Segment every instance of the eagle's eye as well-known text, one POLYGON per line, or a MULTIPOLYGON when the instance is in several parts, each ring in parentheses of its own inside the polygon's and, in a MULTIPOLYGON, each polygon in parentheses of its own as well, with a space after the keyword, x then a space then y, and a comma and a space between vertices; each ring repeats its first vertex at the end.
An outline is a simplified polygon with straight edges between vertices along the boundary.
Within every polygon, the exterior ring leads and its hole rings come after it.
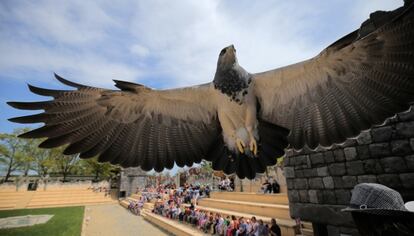
POLYGON ((220 53, 220 56, 224 55, 226 52, 226 48, 224 49, 222 49, 220 53))

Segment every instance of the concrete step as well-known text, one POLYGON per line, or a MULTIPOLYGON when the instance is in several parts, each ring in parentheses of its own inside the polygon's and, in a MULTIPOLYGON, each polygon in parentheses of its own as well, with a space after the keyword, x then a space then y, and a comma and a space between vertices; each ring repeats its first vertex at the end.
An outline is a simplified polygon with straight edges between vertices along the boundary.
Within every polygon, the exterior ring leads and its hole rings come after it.
POLYGON ((110 197, 98 196, 66 196, 54 197, 46 198, 48 197, 40 198, 38 196, 34 195, 32 199, 35 200, 42 201, 46 201, 51 200, 49 201, 57 200, 61 200, 68 199, 66 200, 77 199, 106 199, 106 198, 110 199, 110 197))
POLYGON ((302 235, 305 236, 314 236, 314 233, 312 229, 310 229, 302 228, 302 235))
POLYGON ((266 194, 256 193, 234 192, 211 192, 210 194, 210 198, 214 199, 231 200, 235 201, 254 202, 260 203, 275 204, 283 204, 287 205, 289 204, 287 194, 266 194))
POLYGON ((301 222, 302 224, 302 235, 305 236, 314 236, 313 228, 312 223, 308 222, 301 222))
MULTIPOLYGON (((148 203, 144 203, 143 208, 143 209, 147 210, 152 211, 154 207, 154 203, 146 202, 148 203)), ((119 201, 119 204, 125 208, 128 208, 129 204, 129 201, 125 199, 121 201, 119 201)))
POLYGON ((55 207, 74 206, 83 206, 92 205, 111 204, 115 204, 118 202, 114 201, 104 201, 100 202, 74 202, 70 203, 66 202, 58 203, 54 203, 38 205, 39 204, 30 205, 30 204, 25 208, 51 208, 55 207))
POLYGON ((0 210, 5 210, 14 209, 16 205, 16 203, 0 203, 0 210))
POLYGON ((206 235, 197 229, 191 227, 181 223, 176 220, 172 220, 156 214, 150 212, 146 210, 142 211, 142 215, 144 219, 162 228, 168 232, 172 233, 173 235, 182 236, 201 236, 206 235))
POLYGON ((82 196, 86 195, 103 196, 106 194, 102 192, 101 193, 87 192, 75 192, 57 193, 38 192, 35 192, 36 194, 36 196, 42 197, 46 197, 63 196, 82 196))
POLYGON ((132 194, 130 197, 136 200, 139 200, 141 196, 141 194, 132 194))
POLYGON ((289 211, 289 206, 281 204, 267 204, 254 202, 240 201, 225 200, 208 198, 205 198, 200 200, 198 205, 201 206, 219 209, 228 210, 233 210, 237 209, 238 212, 264 216, 276 218, 281 219, 286 219, 290 220, 291 219, 289 211))
POLYGON ((128 208, 129 204, 130 203, 126 200, 121 200, 123 201, 119 201, 120 205, 125 208, 128 208))
POLYGON ((154 203, 146 202, 148 203, 144 203, 143 207, 144 209, 152 211, 154 208, 154 203))

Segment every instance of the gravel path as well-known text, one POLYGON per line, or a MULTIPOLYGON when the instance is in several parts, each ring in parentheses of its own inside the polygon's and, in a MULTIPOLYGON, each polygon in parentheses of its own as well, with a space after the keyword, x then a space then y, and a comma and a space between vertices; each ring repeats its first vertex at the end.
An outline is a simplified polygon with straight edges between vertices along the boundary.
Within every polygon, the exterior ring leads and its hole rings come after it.
POLYGON ((168 234, 146 221, 142 217, 134 215, 118 204, 106 205, 86 206, 85 209, 84 223, 82 232, 82 236, 112 236, 116 235, 129 236, 139 236, 143 235, 160 236, 166 236, 168 234))

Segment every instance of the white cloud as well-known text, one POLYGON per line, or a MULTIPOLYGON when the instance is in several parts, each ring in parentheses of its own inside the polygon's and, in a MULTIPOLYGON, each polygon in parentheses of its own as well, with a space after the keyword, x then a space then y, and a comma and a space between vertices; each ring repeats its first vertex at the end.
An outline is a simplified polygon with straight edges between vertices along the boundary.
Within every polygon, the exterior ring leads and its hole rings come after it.
POLYGON ((135 44, 131 46, 130 51, 135 54, 138 55, 138 56, 143 58, 148 56, 150 52, 147 48, 143 46, 138 44, 135 44))
POLYGON ((80 54, 65 50, 51 50, 48 48, 32 45, 21 45, 17 43, 9 42, 6 43, 0 42, 0 51, 8 57, 0 57, 0 71, 6 74, 12 74, 14 70, 24 69, 28 68, 38 72, 46 72, 50 75, 42 79, 51 80, 52 72, 56 72, 82 83, 97 86, 104 86, 109 87, 112 83, 112 79, 128 80, 132 81, 139 76, 140 72, 136 69, 123 64, 110 61, 108 58, 103 58, 98 55, 87 53, 80 54))
POLYGON ((90 1, 83 1, 79 0, 69 1, 57 1, 46 0, 46 1, 25 2, 25 3, 12 9, 7 15, 13 18, 20 23, 26 25, 30 32, 30 37, 36 37, 47 42, 51 42, 69 44, 96 43, 103 39, 106 35, 105 29, 112 26, 116 26, 116 22, 109 16, 105 12, 101 6, 90 1))
POLYGON ((253 3, 249 1, 190 0, 176 1, 153 0, 149 1, 123 1, 115 6, 111 0, 98 2, 76 0, 67 2, 46 0, 33 2, 28 1, 18 2, 12 1, 0 8, 0 49, 2 53, 0 60, 0 74, 11 73, 22 69, 63 72, 70 78, 76 78, 86 84, 109 85, 113 79, 149 81, 153 86, 160 87, 184 86, 211 81, 214 75, 218 53, 224 47, 232 43, 236 46, 240 64, 251 72, 258 72, 301 61, 315 55, 326 46, 351 30, 355 29, 374 9, 392 9, 400 5, 402 1, 371 1, 359 0, 349 1, 339 0, 334 3, 323 1, 257 1, 253 3))

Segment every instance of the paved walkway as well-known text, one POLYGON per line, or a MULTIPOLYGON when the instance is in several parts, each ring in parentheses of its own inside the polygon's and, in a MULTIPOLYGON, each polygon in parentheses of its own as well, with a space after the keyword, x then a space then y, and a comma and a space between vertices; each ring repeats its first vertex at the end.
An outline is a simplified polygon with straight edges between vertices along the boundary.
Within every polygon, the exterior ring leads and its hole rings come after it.
POLYGON ((86 206, 85 209, 84 223, 83 227, 82 236, 111 236, 115 235, 130 236, 142 236, 146 235, 157 236, 166 236, 168 234, 146 221, 140 216, 136 216, 132 214, 118 204, 112 204, 108 205, 104 205, 86 206))

